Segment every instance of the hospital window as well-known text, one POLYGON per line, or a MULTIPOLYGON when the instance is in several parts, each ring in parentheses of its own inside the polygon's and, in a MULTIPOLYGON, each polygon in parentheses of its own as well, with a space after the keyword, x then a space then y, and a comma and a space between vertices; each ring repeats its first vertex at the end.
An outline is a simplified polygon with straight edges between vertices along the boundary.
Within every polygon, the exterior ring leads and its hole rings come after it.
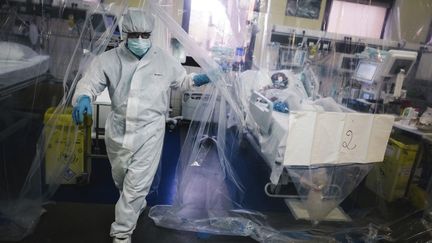
POLYGON ((199 0, 190 0, 190 13, 188 27, 188 34, 201 46, 207 49, 216 45, 224 45, 228 43, 232 33, 229 19, 226 13, 226 6, 219 0, 209 0, 205 1, 199 0))
POLYGON ((215 47, 235 48, 241 46, 242 46, 242 33, 244 33, 248 22, 253 14, 255 3, 260 1, 258 0, 241 0, 237 1, 225 0, 184 0, 184 10, 182 26, 197 43, 203 48, 208 49, 215 47))
POLYGON ((329 32, 346 35, 360 36, 370 38, 381 38, 387 14, 389 10, 390 4, 374 4, 374 1, 368 1, 364 4, 355 2, 338 0, 333 0, 331 3, 330 12, 329 12, 326 30, 329 32))

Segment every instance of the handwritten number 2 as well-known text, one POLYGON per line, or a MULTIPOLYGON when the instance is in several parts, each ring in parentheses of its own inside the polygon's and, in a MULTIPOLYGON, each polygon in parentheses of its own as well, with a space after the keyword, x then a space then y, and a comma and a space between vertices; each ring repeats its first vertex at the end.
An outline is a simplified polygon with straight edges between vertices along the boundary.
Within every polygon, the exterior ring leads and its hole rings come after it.
POLYGON ((352 141, 353 137, 353 132, 350 130, 349 129, 346 133, 346 136, 349 137, 349 142, 344 141, 342 144, 343 147, 348 149, 349 150, 354 150, 356 147, 356 145, 352 146, 350 145, 352 141))

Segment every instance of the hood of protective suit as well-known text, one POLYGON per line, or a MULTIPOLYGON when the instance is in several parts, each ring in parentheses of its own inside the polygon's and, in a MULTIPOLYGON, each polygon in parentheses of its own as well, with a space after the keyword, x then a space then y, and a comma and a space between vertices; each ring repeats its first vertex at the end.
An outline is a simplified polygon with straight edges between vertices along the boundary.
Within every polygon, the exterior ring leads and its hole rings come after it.
POLYGON ((152 32, 152 31, 154 27, 154 17, 149 13, 143 10, 137 9, 128 9, 127 13, 124 15, 122 23, 122 31, 126 33, 134 33, 152 32))

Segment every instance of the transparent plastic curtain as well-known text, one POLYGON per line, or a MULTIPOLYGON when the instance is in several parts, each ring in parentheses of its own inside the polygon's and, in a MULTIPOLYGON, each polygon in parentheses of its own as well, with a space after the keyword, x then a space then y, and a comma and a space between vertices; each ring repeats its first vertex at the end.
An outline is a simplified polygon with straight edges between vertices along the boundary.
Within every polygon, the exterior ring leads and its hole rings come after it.
MULTIPOLYGON (((273 132, 268 128, 269 122, 267 115, 257 115, 250 105, 252 97, 272 101, 262 104, 261 110, 271 110, 276 117, 295 111, 308 110, 322 112, 354 112, 349 101, 360 97, 361 84, 352 78, 359 59, 382 63, 387 60, 388 50, 404 48, 415 52, 427 46, 415 42, 427 28, 420 22, 428 23, 426 10, 419 23, 413 23, 418 27, 414 37, 407 34, 410 27, 402 24, 411 8, 430 10, 430 5, 422 0, 407 7, 407 1, 396 1, 391 7, 390 14, 377 37, 364 37, 380 21, 370 22, 368 14, 376 4, 360 4, 362 14, 356 21, 364 23, 367 28, 354 34, 319 31, 334 21, 341 23, 347 21, 343 18, 353 6, 342 5, 332 11, 339 12, 335 20, 324 16, 327 1, 295 1, 215 1, 226 10, 215 14, 226 15, 229 23, 221 36, 211 34, 205 39, 192 31, 188 36, 167 10, 177 7, 170 1, 151 1, 150 9, 169 32, 184 46, 186 53, 194 58, 212 81, 208 86, 197 108, 182 150, 177 171, 177 189, 173 205, 160 205, 152 207, 149 215, 157 225, 175 229, 218 234, 249 236, 258 241, 269 242, 372 241, 383 240, 394 241, 426 237, 431 228, 423 218, 414 216, 424 211, 415 207, 395 206, 376 196, 365 186, 365 179, 373 168, 382 163, 303 166, 282 166, 285 147, 287 124, 270 125, 273 132), (252 191, 264 188, 249 188, 250 184, 242 176, 249 168, 239 162, 243 160, 266 165, 270 173, 262 171, 262 175, 250 174, 257 177, 265 177, 274 185, 283 184, 286 179, 295 187, 294 197, 308 214, 306 223, 287 206, 284 211, 276 211, 277 217, 273 217, 271 208, 264 211, 245 203, 252 191), (399 225, 410 221, 422 226, 418 232, 411 231, 404 235, 397 234, 399 225), (346 218, 333 220, 328 218, 331 211, 343 207, 346 218), (249 47, 253 63, 251 70, 246 70, 242 65, 247 62, 249 47), (227 32, 236 40, 228 43, 220 41, 227 32), (259 159, 253 158, 251 150, 259 154, 259 159), (245 23, 241 16, 247 16, 245 23)), ((385 179, 381 173, 371 175, 378 181, 373 190, 378 193, 388 189, 383 187, 385 179)), ((374 113, 383 113, 385 108, 377 106, 363 111, 374 113)), ((376 18, 385 18, 385 8, 383 17, 381 9, 376 18)), ((335 25, 335 31, 342 31, 342 26, 335 25)), ((407 76, 413 78, 414 68, 407 76)), ((409 89, 409 81, 403 87, 409 89)))
MULTIPOLYGON (((86 70, 87 64, 94 56, 104 51, 108 45, 119 40, 113 37, 119 19, 125 9, 127 2, 118 0, 104 3, 93 2, 84 7, 83 3, 76 8, 72 8, 72 2, 63 1, 58 5, 48 5, 43 2, 25 6, 17 2, 10 1, 3 2, 1 37, 2 50, 0 59, 1 83, 2 96, 1 103, 2 108, 1 123, 2 151, 0 185, 0 240, 21 240, 33 231, 40 217, 44 212, 44 204, 48 203, 60 185, 76 173, 71 170, 76 162, 84 160, 85 149, 89 148, 85 143, 85 130, 83 126, 79 127, 72 123, 70 102, 76 83, 86 70)), ((87 125, 92 122, 89 118, 87 125)))

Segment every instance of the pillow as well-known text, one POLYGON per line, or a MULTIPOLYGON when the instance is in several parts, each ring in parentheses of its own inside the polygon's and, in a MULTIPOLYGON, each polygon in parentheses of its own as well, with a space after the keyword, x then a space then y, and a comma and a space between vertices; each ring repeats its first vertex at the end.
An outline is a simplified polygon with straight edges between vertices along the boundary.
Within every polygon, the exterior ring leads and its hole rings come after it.
POLYGON ((313 102, 314 105, 317 105, 323 108, 324 111, 329 112, 341 112, 343 111, 340 106, 334 99, 330 97, 328 97, 324 98, 318 99, 313 102))
POLYGON ((241 95, 239 93, 241 101, 246 108, 248 105, 249 100, 253 92, 253 91, 257 91, 260 90, 265 87, 268 86, 272 85, 272 82, 269 76, 265 73, 260 71, 254 70, 248 70, 246 71, 241 73, 240 76, 240 83, 239 81, 241 95))
POLYGON ((0 42, 0 50, 2 50, 0 53, 0 59, 3 60, 19 60, 28 59, 37 55, 37 53, 27 46, 12 42, 0 42))

